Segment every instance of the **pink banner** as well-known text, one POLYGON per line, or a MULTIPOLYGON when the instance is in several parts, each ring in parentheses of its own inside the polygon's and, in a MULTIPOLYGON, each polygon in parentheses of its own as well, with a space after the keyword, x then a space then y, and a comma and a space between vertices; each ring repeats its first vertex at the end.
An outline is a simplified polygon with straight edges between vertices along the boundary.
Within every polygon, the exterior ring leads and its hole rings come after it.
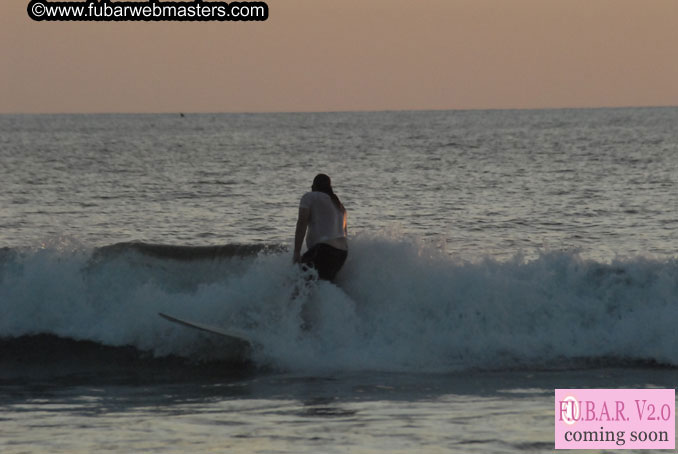
POLYGON ((555 389, 555 449, 675 449, 675 389, 555 389))

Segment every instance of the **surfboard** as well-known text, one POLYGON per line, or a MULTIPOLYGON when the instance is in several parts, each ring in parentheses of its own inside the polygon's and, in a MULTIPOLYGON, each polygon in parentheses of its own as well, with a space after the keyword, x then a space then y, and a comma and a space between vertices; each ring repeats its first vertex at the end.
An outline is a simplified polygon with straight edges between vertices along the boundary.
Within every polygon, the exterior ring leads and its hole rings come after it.
POLYGON ((230 329, 225 329, 211 325, 187 320, 176 317, 163 313, 158 313, 159 316, 171 322, 195 329, 221 336, 226 338, 234 342, 244 344, 251 345, 251 342, 247 335, 236 330, 230 329))

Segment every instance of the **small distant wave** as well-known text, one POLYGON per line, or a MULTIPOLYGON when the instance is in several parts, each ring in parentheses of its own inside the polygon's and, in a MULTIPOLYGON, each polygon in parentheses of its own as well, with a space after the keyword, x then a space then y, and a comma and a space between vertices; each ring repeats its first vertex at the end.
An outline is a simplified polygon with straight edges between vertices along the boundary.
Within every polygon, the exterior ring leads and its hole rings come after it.
POLYGON ((212 260, 226 258, 255 256, 260 253, 278 253, 286 250, 285 246, 274 244, 231 244, 212 246, 193 246, 154 244, 139 242, 123 242, 95 249, 94 258, 109 257, 130 252, 137 252, 154 258, 187 261, 212 260))

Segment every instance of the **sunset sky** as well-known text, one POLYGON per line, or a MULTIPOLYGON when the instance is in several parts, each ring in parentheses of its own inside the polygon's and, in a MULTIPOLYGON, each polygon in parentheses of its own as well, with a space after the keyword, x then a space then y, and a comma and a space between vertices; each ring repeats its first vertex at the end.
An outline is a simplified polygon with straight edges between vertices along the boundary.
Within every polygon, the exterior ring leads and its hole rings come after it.
POLYGON ((27 0, 1 0, 0 5, 0 113, 117 112, 246 112, 521 108, 678 105, 678 0, 665 0, 268 0, 270 18, 266 22, 160 23, 134 22, 33 22, 26 13, 27 0))

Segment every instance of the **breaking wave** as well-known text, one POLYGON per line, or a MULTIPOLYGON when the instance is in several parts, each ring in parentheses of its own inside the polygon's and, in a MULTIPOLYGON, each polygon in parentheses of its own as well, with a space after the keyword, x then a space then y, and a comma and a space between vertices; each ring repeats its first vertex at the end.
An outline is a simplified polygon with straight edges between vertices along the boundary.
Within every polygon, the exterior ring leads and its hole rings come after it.
POLYGON ((320 370, 447 371, 475 368, 565 368, 635 362, 677 366, 678 261, 636 258, 604 263, 584 259, 572 252, 544 252, 535 259, 461 261, 415 239, 383 234, 352 237, 350 255, 335 284, 309 280, 310 273, 292 265, 290 252, 278 245, 234 245, 199 247, 122 243, 93 250, 69 243, 28 250, 0 249, 0 349, 14 358, 36 340, 65 339, 110 347, 131 348, 154 357, 180 357, 222 361, 241 360, 245 357, 258 366, 303 372, 320 370), (244 331, 253 344, 247 351, 221 338, 172 324, 157 316, 158 312, 244 331))

